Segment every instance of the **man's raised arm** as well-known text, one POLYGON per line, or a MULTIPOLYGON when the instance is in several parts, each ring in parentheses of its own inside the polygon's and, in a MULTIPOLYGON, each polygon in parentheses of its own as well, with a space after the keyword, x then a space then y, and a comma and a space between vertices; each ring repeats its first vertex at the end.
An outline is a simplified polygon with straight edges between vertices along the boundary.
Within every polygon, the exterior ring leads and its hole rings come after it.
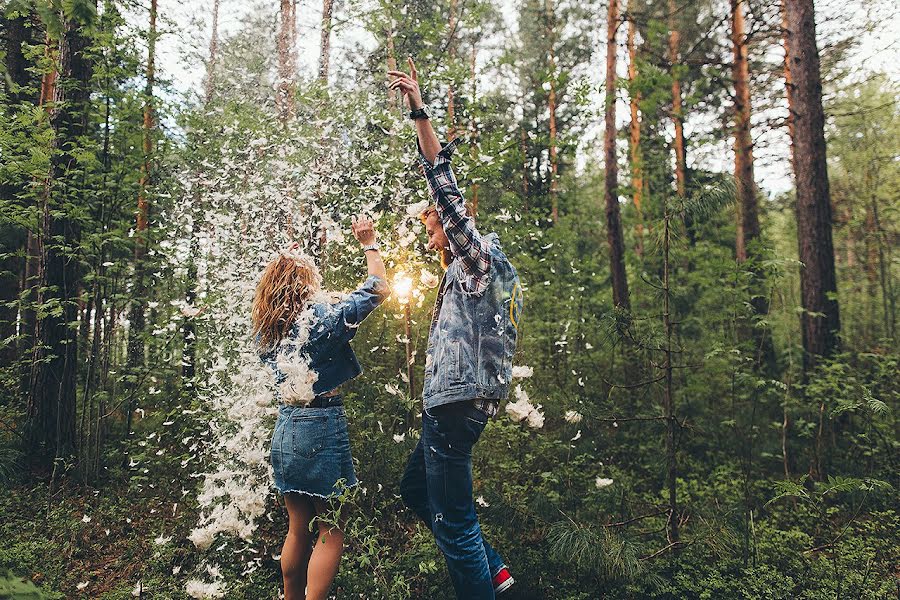
MULTIPOLYGON (((429 118, 416 118, 415 124, 424 173, 445 233, 450 243, 452 253, 460 259, 463 269, 471 278, 469 287, 470 291, 481 291, 490 267, 490 253, 487 243, 476 229, 473 218, 467 214, 463 197, 450 166, 450 160, 457 145, 455 141, 442 148, 429 118)), ((418 84, 417 73, 411 57, 408 61, 410 68, 410 75, 397 71, 389 71, 388 75, 395 78, 390 84, 391 89, 400 90, 406 97, 411 110, 415 111, 424 107, 418 84)))
MULTIPOLYGON (((424 105, 418 83, 417 71, 411 56, 407 61, 410 69, 409 75, 400 71, 388 71, 388 75, 395 78, 390 84, 390 89, 399 90, 406 98, 410 111, 416 111, 422 109, 424 105)), ((429 163, 433 164, 442 147, 429 118, 415 119, 417 135, 421 152, 429 163)))

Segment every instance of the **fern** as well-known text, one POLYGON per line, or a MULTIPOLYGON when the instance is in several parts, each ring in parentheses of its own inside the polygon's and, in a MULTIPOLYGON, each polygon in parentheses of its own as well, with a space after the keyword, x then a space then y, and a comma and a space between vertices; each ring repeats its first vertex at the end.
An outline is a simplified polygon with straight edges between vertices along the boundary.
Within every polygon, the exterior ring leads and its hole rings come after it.
POLYGON ((861 489, 864 483, 863 480, 855 478, 838 476, 829 476, 826 483, 822 485, 821 495, 832 493, 844 493, 857 491, 861 489))
POLYGON ((869 389, 863 386, 864 398, 870 410, 875 414, 881 416, 887 414, 890 410, 889 406, 884 402, 874 397, 869 389))
POLYGON ((812 501, 812 499, 807 491, 803 486, 809 475, 805 475, 797 482, 787 480, 779 481, 775 481, 774 484, 777 494, 767 502, 766 507, 781 499, 787 497, 799 498, 806 501, 812 501))

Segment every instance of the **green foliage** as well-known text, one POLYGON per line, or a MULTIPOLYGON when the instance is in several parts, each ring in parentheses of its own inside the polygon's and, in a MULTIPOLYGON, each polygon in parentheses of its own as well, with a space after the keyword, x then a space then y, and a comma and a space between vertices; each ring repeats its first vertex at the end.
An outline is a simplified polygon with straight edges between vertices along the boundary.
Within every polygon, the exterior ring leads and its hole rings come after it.
POLYGON ((640 562, 638 552, 634 546, 604 527, 596 528, 588 526, 580 526, 570 521, 562 520, 551 525, 548 534, 551 556, 558 561, 570 561, 580 569, 584 569, 600 581, 620 579, 631 580, 645 573, 644 565, 640 562))
POLYGON ((23 471, 22 453, 17 448, 6 446, 0 446, 0 484, 9 485, 13 483, 19 478, 23 471))
POLYGON ((32 582, 23 580, 8 573, 5 575, 0 574, 0 597, 21 600, 53 600, 62 599, 64 595, 45 591, 37 587, 32 582))
MULTIPOLYGON (((221 536, 203 553, 187 539, 198 518, 196 475, 212 468, 221 424, 217 410, 201 400, 234 380, 235 332, 246 329, 245 292, 217 285, 230 258, 265 238, 273 248, 287 239, 287 215, 314 208, 341 225, 349 213, 362 208, 377 213, 391 272, 439 271, 417 241, 400 242, 401 209, 428 194, 414 167, 412 130, 387 103, 382 83, 389 34, 398 60, 414 55, 443 136, 447 130, 446 97, 453 86, 457 126, 469 130, 453 166, 469 197, 479 188, 478 228, 496 232, 525 285, 526 302, 514 364, 532 366, 534 377, 517 381, 547 417, 537 431, 500 416, 488 425, 475 451, 473 472, 483 530, 510 565, 521 598, 888 598, 894 595, 900 521, 896 508, 898 365, 896 336, 898 193, 896 85, 883 76, 841 86, 829 95, 828 137, 844 352, 801 373, 798 264, 791 195, 761 200, 763 233, 754 261, 734 262, 734 182, 704 166, 726 138, 731 101, 720 26, 724 8, 701 2, 682 6, 674 17, 682 35, 682 60, 668 65, 668 6, 661 2, 630 2, 639 31, 638 76, 622 90, 640 94, 644 195, 641 221, 631 200, 622 205, 632 311, 612 307, 602 201, 604 176, 593 145, 598 116, 592 109, 600 5, 592 3, 523 1, 508 15, 489 2, 459 2, 458 30, 448 27, 449 4, 378 0, 340 23, 363 25, 377 42, 372 52, 359 48, 330 82, 297 81, 296 118, 285 126, 274 116, 275 14, 271 2, 221 36, 211 98, 179 97, 163 84, 156 99, 150 242, 145 297, 135 297, 134 212, 141 174, 144 34, 132 21, 130 4, 38 1, 35 40, 22 48, 33 72, 27 95, 53 66, 43 44, 44 30, 58 38, 64 17, 88 24, 94 68, 88 132, 68 150, 78 163, 58 186, 53 212, 80 228, 80 242, 63 249, 79 266, 79 306, 102 300, 100 331, 80 316, 79 429, 98 471, 79 488, 24 472, 29 458, 10 446, 28 412, 21 383, 30 365, 28 352, 0 368, 3 439, 0 456, 0 594, 130 599, 139 581, 143 598, 179 598, 187 580, 218 564, 229 598, 274 598, 280 585, 279 549, 287 528, 286 515, 273 494, 251 541, 221 536), (661 315, 662 258, 659 243, 664 205, 672 221, 671 289, 679 514, 667 515, 660 354, 667 341, 661 315), (682 83, 685 114, 699 116, 690 138, 686 200, 673 193, 670 128, 673 76, 682 83), (147 304, 146 364, 126 372, 124 315, 135 300, 147 304), (557 94, 560 221, 549 222, 549 84, 557 94), (771 331, 779 355, 774 373, 760 373, 744 327, 771 331), (194 324, 198 388, 188 390, 181 379, 184 325, 194 324), (223 230, 245 218, 244 238, 224 247, 223 230), (671 517, 681 524, 681 542, 671 545, 664 532, 671 517), (756 315, 752 303, 760 294, 770 301, 769 315, 756 315), (229 306, 231 322, 209 316, 215 306, 229 306), (125 431, 127 407, 135 403, 133 433, 125 431), (184 297, 195 285, 199 296, 191 308, 184 297), (478 79, 469 73, 474 50, 478 79)), ((366 373, 343 389, 361 489, 344 499, 348 548, 334 588, 337 598, 447 598, 452 585, 433 537, 399 501, 397 480, 418 437, 420 398, 406 394, 402 308, 390 299, 359 331, 354 343, 366 373)), ((0 117, 0 182, 16 189, 0 198, 0 255, 23 259, 26 233, 39 231, 44 179, 57 152, 48 107, 4 99, 0 117)), ((359 281, 362 258, 335 244, 318 245, 313 223, 293 222, 322 261, 327 288, 348 289, 359 281)), ((436 291, 422 288, 411 308, 417 387, 436 291)), ((7 308, 44 317, 66 308, 56 297, 38 304, 24 292, 7 308)), ((755 13, 760 56, 781 23, 755 13)), ((24 328, 3 336, 3 346, 28 342, 24 328)), ((629 176, 622 168, 618 193, 630 199, 629 176)))

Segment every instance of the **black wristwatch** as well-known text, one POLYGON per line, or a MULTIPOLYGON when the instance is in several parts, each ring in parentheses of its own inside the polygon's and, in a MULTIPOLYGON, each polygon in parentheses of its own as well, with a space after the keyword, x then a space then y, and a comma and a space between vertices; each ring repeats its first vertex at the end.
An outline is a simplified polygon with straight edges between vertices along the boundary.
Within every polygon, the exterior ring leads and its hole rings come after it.
POLYGON ((424 119, 429 119, 431 115, 426 106, 419 107, 420 108, 413 110, 409 113, 409 118, 413 120, 424 119))

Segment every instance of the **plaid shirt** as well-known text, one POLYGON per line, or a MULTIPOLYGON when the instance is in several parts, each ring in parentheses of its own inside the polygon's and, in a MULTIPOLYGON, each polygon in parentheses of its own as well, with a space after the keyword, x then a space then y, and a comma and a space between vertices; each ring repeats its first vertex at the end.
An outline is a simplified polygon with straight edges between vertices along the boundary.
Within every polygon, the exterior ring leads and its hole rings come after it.
POLYGON ((432 165, 419 149, 420 163, 439 216, 450 244, 450 250, 454 257, 459 259, 466 277, 462 283, 466 291, 477 294, 483 292, 487 285, 491 257, 488 243, 476 229, 473 218, 467 215, 463 197, 451 168, 451 156, 460 142, 459 137, 443 146, 432 165))
MULTIPOLYGON (((476 294, 483 293, 488 283, 488 275, 491 264, 491 257, 488 243, 476 229, 473 218, 466 214, 465 202, 451 168, 451 158, 461 139, 457 138, 443 146, 432 165, 419 149, 420 163, 439 216, 450 244, 450 250, 454 257, 460 261, 465 278, 461 283, 466 291, 476 294)), ((492 418, 499 411, 499 401, 495 399, 474 399, 471 404, 492 418)))

